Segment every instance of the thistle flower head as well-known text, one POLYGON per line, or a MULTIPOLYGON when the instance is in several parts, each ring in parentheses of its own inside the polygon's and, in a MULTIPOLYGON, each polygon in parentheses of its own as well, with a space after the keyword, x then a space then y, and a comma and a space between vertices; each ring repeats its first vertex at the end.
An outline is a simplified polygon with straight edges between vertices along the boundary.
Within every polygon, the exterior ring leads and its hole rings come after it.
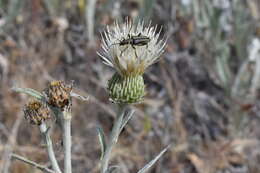
POLYGON ((25 105, 24 109, 23 109, 25 117, 31 124, 36 125, 40 125, 45 121, 48 119, 50 119, 50 111, 46 105, 45 105, 41 102, 37 100, 31 100, 33 101, 29 101, 29 103, 25 105))
POLYGON ((156 62, 162 53, 163 53, 166 42, 164 39, 159 38, 161 30, 157 33, 157 26, 153 27, 152 28, 151 23, 146 27, 144 26, 144 22, 139 22, 136 26, 132 24, 132 22, 126 19, 126 22, 121 26, 116 22, 113 27, 107 27, 106 31, 102 35, 102 52, 99 53, 104 63, 116 69, 117 72, 122 76, 127 76, 142 75, 147 67, 156 62))
POLYGON ((66 85, 64 81, 52 81, 49 85, 44 91, 45 95, 46 95, 48 104, 54 107, 61 109, 63 111, 66 107, 66 109, 70 109, 71 105, 71 97, 72 85, 66 85))
POLYGON ((143 74, 146 68, 158 60, 158 59, 163 52, 166 42, 164 39, 159 39, 160 34, 161 30, 157 33, 157 26, 153 27, 152 28, 151 23, 146 27, 144 26, 144 22, 139 22, 136 26, 131 23, 133 22, 127 20, 121 27, 117 22, 112 28, 108 27, 102 36, 102 52, 98 53, 101 57, 104 63, 116 69, 116 71, 112 78, 109 80, 108 85, 109 96, 111 100, 117 103, 122 104, 136 103, 141 101, 145 94, 145 86, 143 78, 143 74))

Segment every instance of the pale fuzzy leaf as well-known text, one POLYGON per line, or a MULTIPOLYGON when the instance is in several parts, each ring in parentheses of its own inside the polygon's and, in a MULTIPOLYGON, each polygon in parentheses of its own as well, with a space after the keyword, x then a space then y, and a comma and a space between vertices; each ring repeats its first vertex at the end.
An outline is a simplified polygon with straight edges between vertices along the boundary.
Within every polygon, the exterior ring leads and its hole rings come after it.
POLYGON ((117 166, 110 166, 106 172, 107 173, 118 173, 119 171, 119 167, 117 166))
POLYGON ((120 130, 121 133, 122 130, 128 122, 132 117, 134 114, 134 110, 132 110, 128 113, 127 114, 123 120, 120 130))
POLYGON ((29 88, 23 88, 13 87, 12 89, 13 91, 26 94, 36 98, 36 99, 43 100, 45 99, 44 95, 41 93, 33 89, 29 88))
POLYGON ((71 97, 75 97, 77 99, 84 101, 88 101, 89 99, 89 97, 87 96, 83 96, 73 92, 70 93, 71 97))
POLYGON ((101 147, 101 153, 100 160, 102 160, 103 159, 106 148, 106 144, 105 137, 103 129, 98 127, 97 129, 98 133, 98 136, 101 147))
POLYGON ((170 145, 169 145, 161 151, 155 158, 145 165, 142 169, 137 172, 138 173, 145 173, 148 169, 152 167, 159 158, 170 148, 170 145))

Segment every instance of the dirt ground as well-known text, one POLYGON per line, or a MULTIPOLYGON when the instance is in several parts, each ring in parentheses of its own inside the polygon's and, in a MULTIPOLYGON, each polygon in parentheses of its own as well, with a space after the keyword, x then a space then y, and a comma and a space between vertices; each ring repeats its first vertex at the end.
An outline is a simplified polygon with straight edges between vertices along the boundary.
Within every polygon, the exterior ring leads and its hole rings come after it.
MULTIPOLYGON (((75 81, 75 92, 90 97, 88 102, 73 100, 72 141, 72 164, 74 173, 99 173, 100 147, 96 128, 102 126, 106 134, 111 130, 117 107, 108 100, 107 82, 114 73, 114 69, 104 65, 96 52, 100 51, 101 38, 100 33, 108 26, 112 25, 116 19, 120 24, 128 17, 133 20, 144 19, 148 24, 150 20, 153 25, 163 26, 162 37, 168 38, 165 52, 157 63, 148 68, 144 76, 147 92, 143 102, 132 106, 136 113, 120 136, 118 143, 113 152, 112 164, 119 166, 122 173, 131 173, 136 172, 163 149, 167 145, 172 144, 171 149, 150 169, 150 173, 260 173, 260 13, 260 4, 258 0, 179 0, 63 0, 0 0, 0 173, 38 173, 42 171, 14 159, 10 159, 10 153, 16 153, 43 165, 50 166, 44 145, 38 127, 31 125, 24 119, 23 106, 30 100, 29 96, 11 91, 12 87, 32 88, 41 92, 52 80, 75 81)), ((51 133, 57 158, 62 166, 63 157, 60 129, 53 124, 51 133)))

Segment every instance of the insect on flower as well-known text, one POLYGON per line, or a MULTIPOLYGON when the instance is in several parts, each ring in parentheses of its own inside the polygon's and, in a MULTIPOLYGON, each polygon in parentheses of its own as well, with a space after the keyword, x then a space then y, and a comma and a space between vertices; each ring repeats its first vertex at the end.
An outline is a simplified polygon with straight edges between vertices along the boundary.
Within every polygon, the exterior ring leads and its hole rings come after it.
POLYGON ((123 40, 119 43, 119 45, 123 45, 130 44, 132 47, 137 46, 142 46, 147 45, 150 40, 150 38, 146 36, 141 35, 141 33, 140 33, 136 36, 130 36, 130 34, 128 34, 128 38, 123 40))
POLYGON ((140 21, 135 25, 130 21, 126 19, 126 22, 119 25, 116 21, 114 26, 109 27, 101 34, 102 38, 102 45, 101 43, 102 51, 97 53, 102 59, 104 63, 114 68, 116 71, 113 76, 108 82, 108 86, 109 96, 112 101, 116 103, 123 104, 129 104, 138 103, 142 101, 145 94, 145 86, 143 78, 143 74, 146 68, 157 61, 164 50, 166 43, 166 39, 160 39, 161 28, 158 32, 157 30, 157 26, 151 26, 151 22, 148 26, 145 26, 144 22, 140 21))
MULTIPOLYGON (((131 46, 135 51, 135 55, 137 59, 138 57, 136 51, 135 45, 136 46, 144 46, 148 47, 148 43, 149 43, 151 39, 148 37, 143 35, 142 36, 140 32, 137 36, 132 36, 129 34, 128 33, 128 38, 122 40, 118 43, 113 43, 111 46, 118 44, 121 46, 130 45, 131 45, 131 46)), ((122 53, 129 47, 127 47, 122 51, 121 52, 121 56, 122 54, 122 53)))
POLYGON ((152 27, 150 22, 146 27, 143 21, 139 21, 136 25, 127 19, 125 23, 119 25, 116 21, 114 26, 107 26, 106 30, 101 34, 102 38, 102 42, 101 46, 103 51, 98 52, 104 63, 115 68, 118 73, 123 76, 135 75, 139 74, 143 74, 146 68, 157 61, 164 50, 166 43, 166 39, 160 39, 160 34, 163 29, 157 30, 157 25, 152 27))

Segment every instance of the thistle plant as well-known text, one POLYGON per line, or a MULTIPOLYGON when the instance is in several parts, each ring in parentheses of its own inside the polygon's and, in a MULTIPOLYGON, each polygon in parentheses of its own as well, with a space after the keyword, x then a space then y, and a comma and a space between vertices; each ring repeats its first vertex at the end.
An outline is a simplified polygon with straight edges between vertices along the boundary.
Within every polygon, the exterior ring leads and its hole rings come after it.
MULTIPOLYGON (((165 39, 159 39, 161 31, 161 29, 157 33, 157 26, 153 27, 149 24, 146 28, 144 22, 140 22, 135 26, 131 21, 127 20, 121 27, 117 22, 113 27, 107 27, 106 31, 102 35, 102 50, 99 54, 105 64, 115 69, 115 73, 108 82, 108 90, 110 99, 119 106, 119 111, 114 123, 109 139, 108 144, 105 143, 104 138, 99 138, 104 152, 101 159, 101 173, 105 173, 112 172, 109 166, 109 161, 112 150, 117 141, 119 135, 121 131, 130 119, 133 114, 133 112, 128 115, 125 112, 127 105, 137 103, 143 100, 145 93, 145 86, 143 76, 145 69, 157 61, 164 50, 166 43, 165 39)), ((144 172, 167 150, 165 149, 153 160, 138 172, 144 172)), ((102 133, 98 136, 104 136, 102 133)))
MULTIPOLYGON (((149 24, 146 28, 143 22, 139 22, 136 26, 131 23, 128 19, 121 27, 117 22, 111 29, 109 26, 102 36, 102 52, 99 53, 104 63, 114 68, 116 72, 108 82, 108 91, 110 99, 118 106, 119 110, 114 122, 112 130, 107 142, 102 128, 98 128, 98 135, 101 146, 101 162, 100 160, 101 173, 113 173, 116 167, 109 165, 112 150, 115 145, 122 130, 133 115, 134 111, 127 111, 129 104, 135 104, 141 102, 145 95, 145 86, 143 76, 146 68, 157 61, 164 50, 166 44, 165 40, 159 38, 161 30, 157 31, 157 26, 153 27, 149 24)), ((46 144, 48 154, 52 169, 47 168, 16 154, 12 154, 12 157, 22 161, 48 173, 72 173, 71 160, 71 148, 72 144, 71 137, 72 104, 72 96, 85 101, 88 99, 73 92, 73 84, 68 84, 62 81, 52 81, 41 93, 30 88, 12 88, 17 92, 25 93, 35 98, 24 106, 24 114, 26 119, 33 125, 38 125, 41 133, 46 144), (46 122, 51 118, 51 114, 55 116, 51 119, 55 119, 62 131, 64 152, 64 168, 61 169, 57 160, 52 145, 52 141, 48 130, 53 126, 48 126, 46 122)), ((164 149, 151 161, 138 171, 138 173, 144 173, 164 154, 169 146, 164 149)))
POLYGON ((58 173, 72 173, 71 162, 71 124, 72 114, 71 110, 72 102, 72 97, 78 98, 82 100, 86 100, 88 99, 73 92, 72 91, 72 84, 66 84, 62 81, 53 81, 41 92, 36 91, 30 88, 13 88, 15 91, 27 94, 34 97, 35 99, 31 101, 24 106, 24 114, 29 123, 33 125, 38 125, 41 133, 46 144, 48 155, 52 166, 52 170, 45 167, 27 159, 15 154, 12 154, 12 157, 25 162, 42 170, 46 172, 53 173, 53 172, 58 173), (62 130, 63 137, 64 155, 64 168, 62 172, 56 158, 54 152, 52 145, 52 141, 49 132, 50 126, 45 122, 51 118, 51 111, 52 111, 57 122, 62 130))

